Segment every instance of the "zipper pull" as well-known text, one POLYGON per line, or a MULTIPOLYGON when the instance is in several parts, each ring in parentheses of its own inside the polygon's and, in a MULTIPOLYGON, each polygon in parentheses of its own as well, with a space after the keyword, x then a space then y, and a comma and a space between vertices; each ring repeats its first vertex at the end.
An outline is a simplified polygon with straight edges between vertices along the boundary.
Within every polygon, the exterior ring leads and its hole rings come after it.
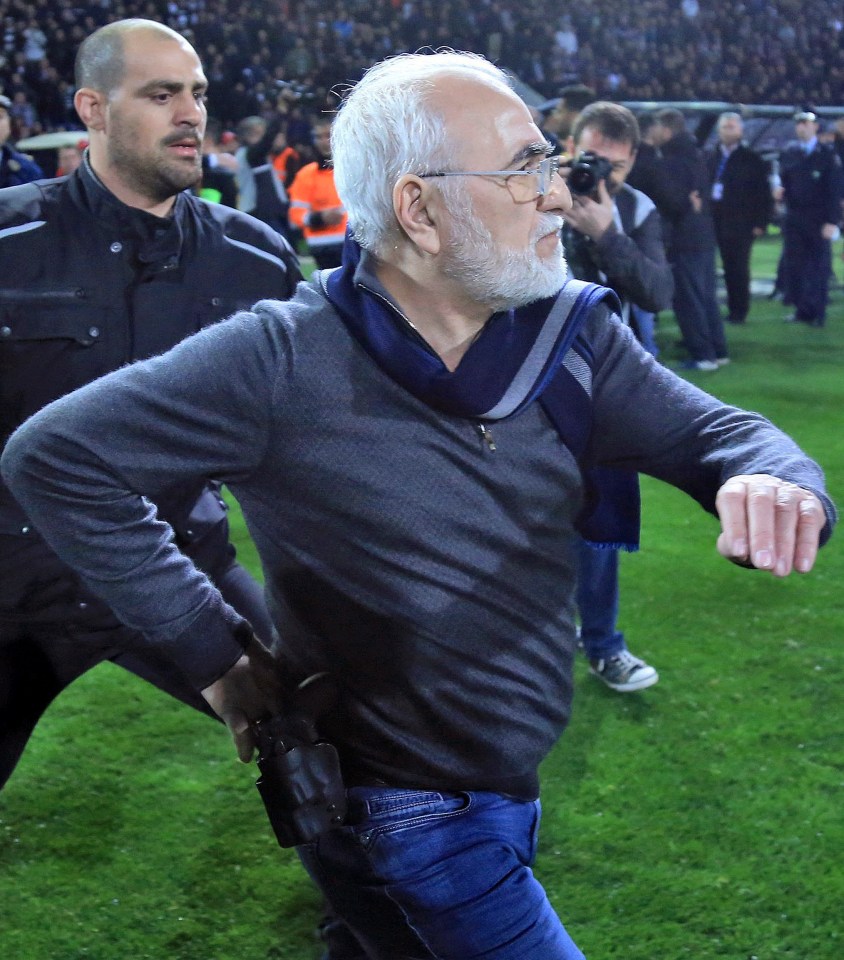
POLYGON ((479 423, 477 426, 479 432, 483 440, 486 444, 489 450, 493 452, 497 450, 491 431, 486 426, 485 424, 479 423))

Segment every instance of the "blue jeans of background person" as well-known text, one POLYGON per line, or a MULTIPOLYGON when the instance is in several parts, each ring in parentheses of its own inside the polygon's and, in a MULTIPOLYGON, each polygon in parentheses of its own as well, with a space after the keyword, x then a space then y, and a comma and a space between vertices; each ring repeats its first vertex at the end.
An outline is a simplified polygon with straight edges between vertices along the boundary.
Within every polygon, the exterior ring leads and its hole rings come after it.
POLYGON ((625 648, 624 634, 616 629, 619 606, 619 550, 607 548, 594 548, 581 539, 578 560, 577 601, 581 624, 581 640, 586 654, 591 660, 611 658, 625 648))
POLYGON ((490 792, 445 793, 379 786, 350 788, 348 823, 297 849, 303 863, 339 918, 345 921, 372 960, 467 960, 470 956, 490 960, 584 960, 584 956, 571 940, 530 868, 535 855, 540 815, 539 801, 520 801, 490 792))
POLYGON ((655 358, 660 354, 655 338, 655 313, 647 311, 631 303, 631 309, 634 331, 641 345, 655 358))

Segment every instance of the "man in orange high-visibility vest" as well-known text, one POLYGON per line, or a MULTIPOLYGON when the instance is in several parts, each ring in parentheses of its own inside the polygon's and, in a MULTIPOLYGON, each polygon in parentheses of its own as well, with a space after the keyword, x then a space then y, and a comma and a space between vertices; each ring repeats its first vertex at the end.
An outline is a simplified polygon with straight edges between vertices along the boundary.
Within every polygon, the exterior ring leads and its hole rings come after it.
POLYGON ((310 252, 320 269, 339 266, 348 218, 336 190, 331 155, 329 124, 318 124, 314 129, 314 143, 318 156, 317 160, 300 168, 289 188, 290 207, 288 216, 292 226, 302 231, 310 252))

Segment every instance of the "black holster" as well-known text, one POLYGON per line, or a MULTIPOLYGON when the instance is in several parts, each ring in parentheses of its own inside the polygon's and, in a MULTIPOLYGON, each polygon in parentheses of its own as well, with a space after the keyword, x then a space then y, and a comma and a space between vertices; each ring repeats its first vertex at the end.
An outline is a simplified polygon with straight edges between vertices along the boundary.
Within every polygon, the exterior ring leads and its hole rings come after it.
POLYGON ((295 712, 254 723, 252 727, 259 753, 258 764, 261 775, 256 784, 280 846, 287 848, 308 842, 343 823, 346 815, 346 798, 337 751, 333 745, 319 738, 313 720, 301 713, 295 712))

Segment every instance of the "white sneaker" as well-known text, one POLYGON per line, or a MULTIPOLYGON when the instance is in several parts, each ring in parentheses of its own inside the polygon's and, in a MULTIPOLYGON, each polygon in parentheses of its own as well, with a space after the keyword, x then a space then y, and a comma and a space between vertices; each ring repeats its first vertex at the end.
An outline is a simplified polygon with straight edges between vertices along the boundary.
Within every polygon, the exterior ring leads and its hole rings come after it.
POLYGON ((655 668, 635 656, 628 649, 624 649, 614 656, 609 658, 590 659, 590 672, 604 682, 608 687, 619 692, 632 692, 645 689, 654 685, 658 682, 659 676, 655 668))

